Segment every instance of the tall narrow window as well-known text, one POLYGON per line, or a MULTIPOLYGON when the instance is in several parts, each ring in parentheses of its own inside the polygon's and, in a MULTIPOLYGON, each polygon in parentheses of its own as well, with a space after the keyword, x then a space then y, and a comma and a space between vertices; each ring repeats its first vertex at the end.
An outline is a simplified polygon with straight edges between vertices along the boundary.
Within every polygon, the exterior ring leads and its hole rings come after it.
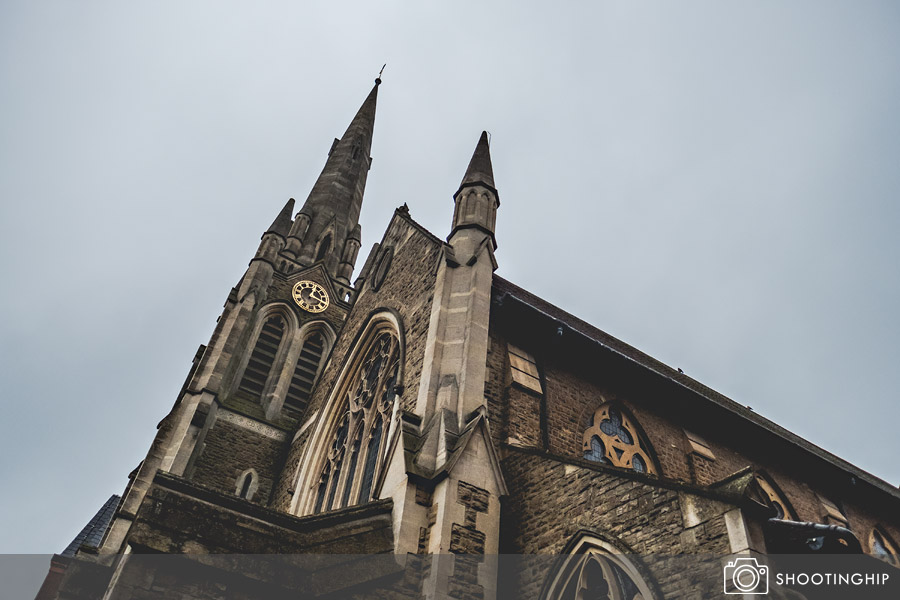
POLYGON ((307 406, 313 383, 321 362, 325 343, 322 333, 316 332, 305 340, 292 377, 286 396, 284 405, 302 412, 307 406))
POLYGON ((318 261, 324 259, 326 255, 329 251, 331 246, 331 234, 327 234, 321 241, 318 248, 317 253, 315 260, 318 261))
POLYGON ((244 478, 239 495, 240 497, 245 499, 248 498, 251 484, 252 484, 252 476, 248 474, 244 478))
POLYGON ((389 333, 382 333, 376 339, 362 360, 350 374, 342 401, 348 410, 334 431, 317 489, 315 512, 339 508, 371 500, 377 475, 382 466, 387 428, 395 400, 399 358, 398 340, 389 333))
POLYGON ((248 394, 257 399, 261 397, 285 330, 285 323, 281 316, 276 315, 268 318, 261 330, 251 354, 239 385, 239 390, 248 394))
POLYGON ((538 394, 543 394, 543 390, 535 359, 528 353, 511 344, 508 347, 511 372, 513 382, 521 386, 538 394))
POLYGON ((237 479, 235 492, 240 498, 248 500, 252 500, 252 499, 259 487, 259 479, 254 469, 248 469, 241 474, 237 479))
POLYGON ((583 435, 583 457, 588 460, 630 469, 638 472, 654 474, 658 472, 649 452, 649 444, 640 437, 637 427, 621 408, 611 403, 606 403, 599 407, 592 417, 590 425, 583 435))

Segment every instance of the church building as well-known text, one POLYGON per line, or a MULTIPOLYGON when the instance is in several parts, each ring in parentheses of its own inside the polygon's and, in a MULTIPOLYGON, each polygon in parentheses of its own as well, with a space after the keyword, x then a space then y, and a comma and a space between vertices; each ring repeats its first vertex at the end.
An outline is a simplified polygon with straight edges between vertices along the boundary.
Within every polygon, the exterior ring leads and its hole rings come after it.
MULTIPOLYGON (((360 216, 368 174, 380 78, 340 138, 335 139, 320 175, 302 206, 289 199, 266 231, 244 274, 229 292, 211 338, 197 351, 183 387, 120 498, 114 496, 66 551, 54 557, 39 599, 295 598, 299 597, 621 599, 700 598, 703 585, 722 592, 722 570, 779 555, 855 555, 900 580, 900 490, 497 275, 495 252, 504 221, 486 133, 482 133, 455 192, 447 230, 431 233, 414 220, 406 204, 394 210, 379 242, 357 263, 361 242, 360 216), (180 581, 164 563, 142 561, 176 554, 201 570, 180 581), (676 568, 665 557, 715 557, 715 570, 676 568), (228 561, 229 556, 284 558, 293 568, 266 563, 228 561), (497 556, 538 557, 534 563, 503 564, 497 556), (391 560, 364 566, 377 556, 391 560)), ((802 591, 783 590, 782 597, 802 598, 802 591)))

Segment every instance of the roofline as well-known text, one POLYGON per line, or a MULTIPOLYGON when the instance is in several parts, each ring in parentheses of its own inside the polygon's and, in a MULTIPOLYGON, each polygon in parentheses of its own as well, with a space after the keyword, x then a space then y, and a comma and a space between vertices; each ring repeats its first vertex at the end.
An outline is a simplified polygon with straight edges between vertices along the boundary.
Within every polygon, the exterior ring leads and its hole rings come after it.
MULTIPOLYGON (((580 330, 561 318, 554 316, 531 303, 522 296, 531 294, 495 274, 494 279, 500 281, 503 288, 501 298, 510 298, 546 319, 550 320, 576 335, 601 347, 605 350, 641 367, 682 388, 689 393, 712 403, 738 417, 742 418, 776 436, 792 445, 817 457, 899 500, 900 490, 886 481, 859 468, 767 419, 731 399, 641 352, 635 348, 602 331, 598 332, 635 352, 635 357, 614 348, 599 337, 580 330), (687 385, 688 381, 693 382, 697 387, 687 385), (525 294, 516 295, 516 289, 525 294)), ((581 320, 551 304, 546 303, 575 321, 590 326, 581 320)))

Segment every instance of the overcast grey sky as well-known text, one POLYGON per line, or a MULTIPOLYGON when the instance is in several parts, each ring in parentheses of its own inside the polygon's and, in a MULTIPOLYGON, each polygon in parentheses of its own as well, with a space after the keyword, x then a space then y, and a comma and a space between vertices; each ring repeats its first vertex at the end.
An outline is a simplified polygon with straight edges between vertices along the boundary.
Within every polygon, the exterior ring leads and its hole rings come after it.
POLYGON ((897 486, 899 482, 900 292, 897 269, 900 177, 900 8, 896 2, 467 2, 47 2, 4 1, 0 10, 0 372, 4 387, 0 440, 0 552, 59 552, 143 458, 159 421, 171 407, 199 343, 206 343, 228 292, 245 269, 263 232, 289 196, 303 202, 335 136, 340 136, 385 62, 363 218, 363 258, 397 206, 408 202, 413 217, 441 237, 448 232, 454 193, 482 128, 491 132, 495 178, 502 200, 497 227, 499 274, 897 486))

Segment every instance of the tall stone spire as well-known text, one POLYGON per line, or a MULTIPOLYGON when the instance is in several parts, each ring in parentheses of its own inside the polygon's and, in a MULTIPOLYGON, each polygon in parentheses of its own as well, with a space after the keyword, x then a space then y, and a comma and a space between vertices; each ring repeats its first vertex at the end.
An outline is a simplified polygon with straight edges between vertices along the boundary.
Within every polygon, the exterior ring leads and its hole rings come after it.
POLYGON ((450 239, 460 230, 468 228, 477 228, 490 235, 492 246, 496 250, 495 229, 497 208, 499 207, 499 197, 495 187, 487 132, 483 131, 458 190, 454 195, 455 208, 450 239))
POLYGON ((374 86, 341 138, 335 139, 324 168, 294 222, 289 235, 287 250, 303 265, 308 266, 321 262, 332 277, 349 286, 348 262, 351 272, 359 245, 358 221, 368 172, 371 164, 370 154, 380 79, 376 79, 374 86))

